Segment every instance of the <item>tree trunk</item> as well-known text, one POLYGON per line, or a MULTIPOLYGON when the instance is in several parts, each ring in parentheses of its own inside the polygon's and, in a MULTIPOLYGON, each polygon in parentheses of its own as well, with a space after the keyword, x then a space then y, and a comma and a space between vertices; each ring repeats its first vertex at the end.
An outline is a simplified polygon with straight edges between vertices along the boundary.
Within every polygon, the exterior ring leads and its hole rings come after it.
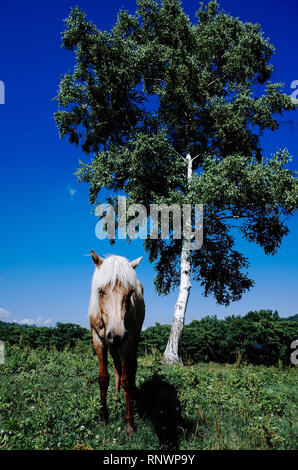
MULTIPOLYGON (((190 291, 191 286, 190 279, 191 264, 190 263, 190 245, 189 241, 183 237, 182 242, 181 262, 180 269, 180 284, 178 297, 174 311, 174 316, 171 330, 167 345, 162 360, 162 362, 169 365, 178 364, 183 365, 182 359, 179 355, 179 346, 183 331, 184 325, 185 314, 190 291)), ((186 158, 188 162, 188 184, 189 186, 192 175, 192 161, 189 153, 186 158)))

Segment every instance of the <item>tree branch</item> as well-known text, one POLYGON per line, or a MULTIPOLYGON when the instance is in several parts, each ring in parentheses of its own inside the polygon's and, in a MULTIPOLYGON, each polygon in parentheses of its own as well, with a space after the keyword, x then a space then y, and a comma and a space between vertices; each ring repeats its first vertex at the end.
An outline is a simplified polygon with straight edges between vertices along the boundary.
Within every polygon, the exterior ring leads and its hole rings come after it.
POLYGON ((181 157, 183 161, 186 161, 186 157, 184 157, 177 151, 176 151, 174 147, 170 146, 170 149, 174 151, 177 155, 181 157))
POLYGON ((193 162, 195 159, 201 156, 199 153, 198 155, 194 156, 196 157, 193 157, 191 161, 193 162))

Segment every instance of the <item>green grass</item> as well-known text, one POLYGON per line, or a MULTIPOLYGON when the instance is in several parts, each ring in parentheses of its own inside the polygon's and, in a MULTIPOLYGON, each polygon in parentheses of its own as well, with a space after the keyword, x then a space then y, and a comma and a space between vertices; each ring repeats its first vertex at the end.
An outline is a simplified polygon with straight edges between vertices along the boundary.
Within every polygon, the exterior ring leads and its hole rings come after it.
MULTIPOLYGON (((112 365, 110 364, 111 380, 108 393, 109 423, 105 425, 99 420, 100 399, 97 381, 98 371, 97 359, 91 350, 66 350, 61 352, 43 349, 35 350, 14 345, 6 347, 6 363, 0 366, 0 449, 66 449, 81 448, 104 449, 160 449, 159 441, 151 422, 135 413, 136 432, 132 438, 127 438, 123 418, 125 409, 123 392, 119 401, 115 399, 112 365)), ((171 384, 175 386, 181 404, 183 421, 179 429, 181 450, 190 449, 297 449, 297 422, 297 368, 270 367, 246 365, 197 364, 183 367, 161 367, 158 353, 139 358, 137 387, 149 379, 156 370, 171 384)))

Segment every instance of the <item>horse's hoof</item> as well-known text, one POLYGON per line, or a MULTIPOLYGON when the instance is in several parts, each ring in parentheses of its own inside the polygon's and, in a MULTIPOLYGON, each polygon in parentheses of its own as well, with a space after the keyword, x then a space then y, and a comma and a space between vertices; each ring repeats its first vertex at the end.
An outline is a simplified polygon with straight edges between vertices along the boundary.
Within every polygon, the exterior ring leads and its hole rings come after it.
POLYGON ((134 432, 133 426, 132 425, 128 423, 126 426, 127 435, 129 436, 133 436, 134 432))

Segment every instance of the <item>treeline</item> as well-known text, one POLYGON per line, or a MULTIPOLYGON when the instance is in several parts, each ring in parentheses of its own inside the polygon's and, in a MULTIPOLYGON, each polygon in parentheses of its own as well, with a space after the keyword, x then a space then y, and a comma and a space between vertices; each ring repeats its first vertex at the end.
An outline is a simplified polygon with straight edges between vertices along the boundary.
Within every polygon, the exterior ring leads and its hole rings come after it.
POLYGON ((89 330, 73 323, 57 323, 55 327, 40 327, 33 325, 20 325, 16 323, 0 322, 0 340, 12 344, 19 344, 33 348, 42 347, 51 348, 49 347, 54 347, 59 350, 63 350, 66 346, 72 348, 78 344, 85 345, 92 343, 92 336, 89 330))
MULTIPOLYGON (((205 362, 212 361, 222 363, 233 363, 238 360, 245 361, 249 363, 271 365, 276 364, 280 361, 286 365, 290 363, 291 343, 298 338, 298 315, 285 319, 279 317, 278 313, 270 310, 251 311, 246 316, 230 316, 220 321, 216 316, 208 316, 185 325, 180 352, 185 363, 189 360, 193 362, 205 362)), ((92 345, 92 336, 89 330, 78 325, 70 323, 58 323, 54 328, 23 325, 14 323, 0 322, 0 340, 12 344, 20 344, 34 348, 41 347, 49 348, 54 347, 59 350, 69 347, 83 348, 92 345)), ((171 326, 158 323, 142 331, 139 348, 139 355, 149 353, 154 349, 164 352, 169 335, 171 326)))
MULTIPOLYGON (((185 325, 181 344, 180 353, 185 364, 188 360, 195 362, 203 362, 234 363, 239 360, 254 364, 275 365, 280 361, 285 365, 290 364, 291 348, 291 343, 298 338, 298 320, 297 315, 284 319, 279 318, 278 311, 266 310, 252 311, 242 317, 233 315, 220 320, 215 316, 208 316, 198 320, 193 320, 190 324, 185 325)), ((171 326, 158 324, 148 328, 143 332, 140 347, 141 352, 149 351, 155 348, 162 352, 164 351, 170 331, 171 326)))

